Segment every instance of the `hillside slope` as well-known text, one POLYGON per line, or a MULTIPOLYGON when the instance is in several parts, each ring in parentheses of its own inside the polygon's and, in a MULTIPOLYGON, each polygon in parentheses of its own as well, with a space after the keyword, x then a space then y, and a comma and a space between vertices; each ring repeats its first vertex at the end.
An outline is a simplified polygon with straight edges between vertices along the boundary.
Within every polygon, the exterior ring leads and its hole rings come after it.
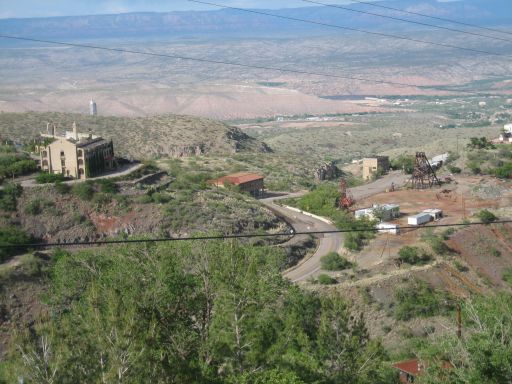
POLYGON ((145 159, 159 157, 181 157, 194 155, 221 154, 230 154, 240 152, 269 152, 270 148, 266 144, 247 135, 237 128, 211 120, 179 115, 169 115, 139 118, 111 117, 93 117, 85 115, 60 113, 0 113, 0 137, 23 141, 36 137, 41 132, 46 131, 46 123, 57 123, 59 132, 71 129, 73 121, 77 123, 79 131, 84 132, 90 131, 109 139, 113 139, 116 153, 120 155, 138 159, 145 159))

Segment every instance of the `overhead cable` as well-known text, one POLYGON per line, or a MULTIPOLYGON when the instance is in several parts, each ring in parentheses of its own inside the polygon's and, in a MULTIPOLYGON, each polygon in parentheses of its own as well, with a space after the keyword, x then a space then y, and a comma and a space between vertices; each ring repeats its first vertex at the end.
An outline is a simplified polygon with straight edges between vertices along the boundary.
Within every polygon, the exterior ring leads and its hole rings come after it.
MULTIPOLYGON (((359 227, 361 228, 318 231, 297 232, 268 234, 239 234, 211 236, 174 237, 146 239, 133 239, 113 240, 93 241, 60 243, 34 243, 18 244, 14 245, 10 244, 0 244, 0 249, 17 249, 21 248, 25 249, 66 247, 89 246, 99 245, 97 246, 124 244, 151 243, 173 242, 194 241, 207 241, 237 239, 288 237, 298 235, 321 235, 364 232, 386 232, 390 229, 370 227, 359 227)), ((512 220, 505 220, 489 223, 480 222, 451 224, 438 224, 422 226, 410 226, 400 227, 400 230, 416 230, 436 228, 459 227, 464 227, 490 225, 507 224, 512 223, 512 220)))
POLYGON ((431 45, 467 51, 481 54, 497 56, 507 56, 500 53, 476 49, 449 44, 439 43, 402 36, 372 31, 333 24, 326 23, 312 20, 281 15, 250 9, 234 7, 200 0, 187 0, 190 2, 214 6, 221 8, 230 9, 250 13, 268 16, 288 20, 305 23, 326 27, 352 31, 383 37, 407 41, 429 45, 431 45))

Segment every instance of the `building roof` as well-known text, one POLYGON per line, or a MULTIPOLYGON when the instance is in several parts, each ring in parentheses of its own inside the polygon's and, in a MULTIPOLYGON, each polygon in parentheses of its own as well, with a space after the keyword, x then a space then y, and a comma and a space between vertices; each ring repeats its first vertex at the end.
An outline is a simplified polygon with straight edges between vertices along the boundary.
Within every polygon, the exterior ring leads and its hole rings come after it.
POLYGON ((100 137, 96 137, 98 138, 94 139, 83 141, 74 142, 78 148, 89 149, 93 149, 100 146, 104 145, 108 143, 108 141, 100 137))
POLYGON ((430 214, 426 212, 424 212, 411 216, 408 217, 410 218, 419 218, 427 216, 430 216, 430 214))
POLYGON ((215 184, 222 184, 226 182, 236 185, 244 184, 250 182, 264 179, 264 177, 256 173, 240 172, 241 173, 236 173, 228 175, 212 181, 211 182, 215 184))
POLYGON ((409 360, 394 364, 393 367, 399 370, 407 373, 413 376, 417 376, 421 374, 424 370, 425 369, 424 364, 420 363, 418 359, 413 359, 409 360))

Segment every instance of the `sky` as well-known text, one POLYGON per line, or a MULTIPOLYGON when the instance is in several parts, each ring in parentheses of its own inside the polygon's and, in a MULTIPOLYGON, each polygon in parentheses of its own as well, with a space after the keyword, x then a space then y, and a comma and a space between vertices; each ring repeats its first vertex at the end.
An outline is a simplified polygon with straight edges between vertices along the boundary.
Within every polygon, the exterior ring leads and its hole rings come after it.
MULTIPOLYGON (((206 6, 192 3, 186 0, 120 0, 116 1, 112 0, 108 1, 92 0, 0 0, 0 18, 16 18, 62 16, 140 12, 148 11, 153 12, 162 12, 186 10, 198 10, 219 9, 216 7, 206 6)), ((228 5, 230 6, 274 9, 290 7, 312 6, 299 0, 211 0, 211 2, 228 5)), ((350 2, 349 0, 328 0, 332 4, 346 4, 350 2)))

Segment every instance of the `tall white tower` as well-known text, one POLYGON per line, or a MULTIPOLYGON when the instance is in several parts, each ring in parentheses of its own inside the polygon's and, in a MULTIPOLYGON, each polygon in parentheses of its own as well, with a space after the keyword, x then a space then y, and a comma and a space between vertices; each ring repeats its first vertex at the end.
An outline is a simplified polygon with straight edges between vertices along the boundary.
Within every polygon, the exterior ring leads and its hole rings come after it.
POLYGON ((91 99, 90 104, 90 115, 92 116, 96 116, 97 114, 97 105, 95 101, 91 99))

